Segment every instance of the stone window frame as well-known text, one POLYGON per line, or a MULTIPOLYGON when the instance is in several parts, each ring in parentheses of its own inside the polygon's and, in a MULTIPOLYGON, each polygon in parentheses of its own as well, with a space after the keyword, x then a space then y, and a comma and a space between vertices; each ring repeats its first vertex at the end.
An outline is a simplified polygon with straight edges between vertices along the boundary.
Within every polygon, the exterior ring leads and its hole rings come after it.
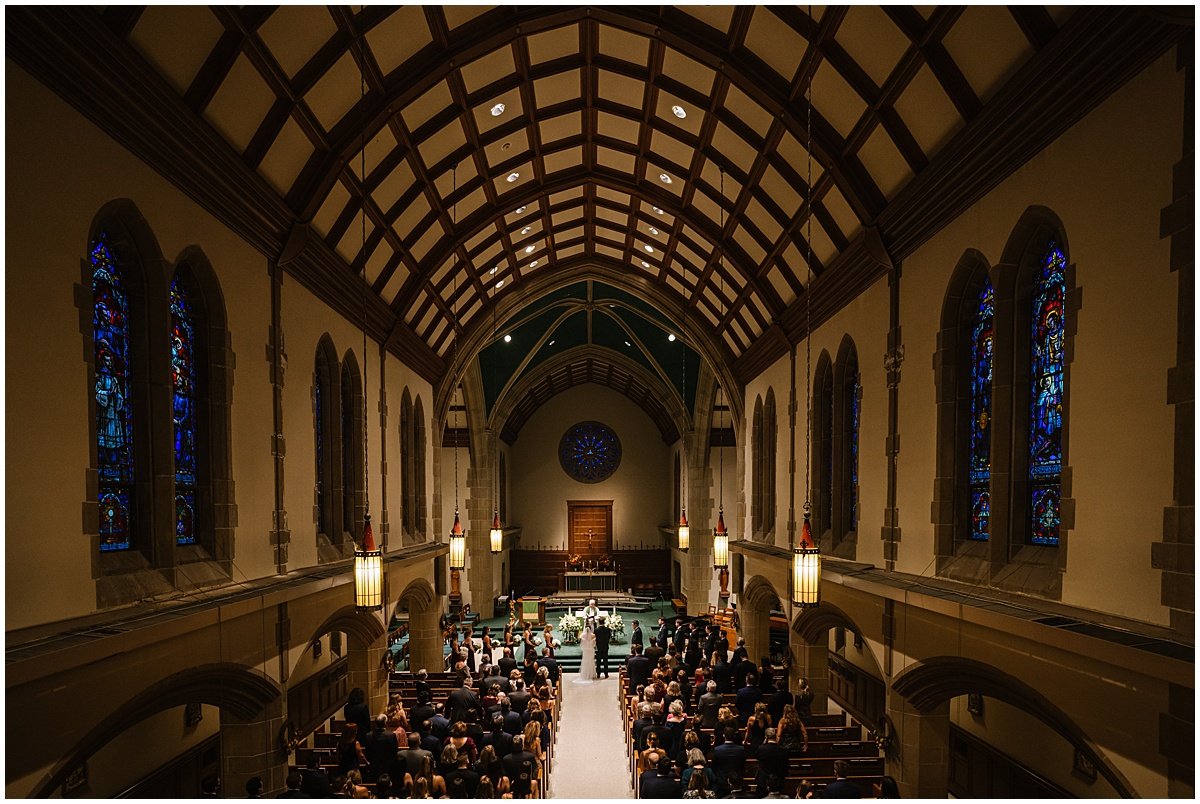
MULTIPOLYGON (((833 407, 832 432, 833 474, 831 479, 832 511, 829 547, 832 555, 850 560, 856 559, 857 537, 857 520, 861 515, 861 494, 856 518, 851 522, 850 505, 851 495, 851 403, 855 377, 861 377, 856 347, 852 338, 846 333, 839 347, 837 358, 833 365, 833 407)), ((861 481, 861 411, 860 407, 859 460, 861 481)), ((862 396, 861 378, 857 392, 860 403, 862 396)))
POLYGON ((833 444, 834 392, 834 364, 828 352, 823 349, 818 357, 813 375, 810 404, 812 436, 810 450, 811 483, 810 498, 812 506, 811 525, 814 538, 819 541, 822 551, 828 553, 833 552, 834 479, 824 458, 826 452, 831 451, 836 462, 836 451, 833 444))
POLYGON ((1070 531, 1074 529, 1075 511, 1069 450, 1071 371, 1082 296, 1065 229, 1057 215, 1045 207, 1032 206, 1023 213, 1007 241, 1000 263, 990 269, 981 252, 967 250, 954 270, 943 306, 942 327, 934 360, 938 411, 937 472, 932 510, 938 575, 1057 600, 1061 599, 1070 531), (1066 268, 1063 421, 1059 545, 1048 546, 1027 544, 1028 483, 1025 476, 1029 426, 1029 396, 1028 377, 1032 291, 1048 242, 1055 241, 1068 259, 1066 268), (990 540, 975 543, 965 538, 967 426, 960 397, 966 390, 965 345, 967 340, 966 303, 981 284, 980 270, 990 276, 995 296, 993 359, 990 540))
POLYGON ((319 338, 315 351, 311 390, 314 444, 319 449, 323 460, 319 465, 314 450, 314 497, 313 516, 318 562, 323 563, 340 560, 345 557, 342 493, 341 380, 341 363, 331 336, 326 332, 319 338), (324 389, 321 398, 326 402, 319 411, 316 405, 318 384, 324 389), (321 444, 315 444, 318 431, 321 439, 321 444), (319 429, 316 421, 319 414, 321 418, 319 429))
POLYGON ((401 475, 402 529, 405 535, 412 538, 416 533, 415 472, 415 457, 414 415, 411 395, 409 389, 405 386, 401 399, 400 433, 401 455, 401 475))
POLYGON ((353 542, 361 539, 366 509, 364 446, 365 433, 364 428, 363 381, 357 358, 352 349, 348 349, 343 356, 340 368, 340 405, 341 421, 348 419, 351 432, 341 432, 342 456, 342 529, 340 546, 344 549, 348 546, 353 551, 353 542))
POLYGON ((418 537, 423 540, 428 532, 427 482, 428 440, 422 399, 418 393, 415 398, 413 406, 414 486, 416 508, 415 513, 416 532, 418 537))
POLYGON ((222 294, 213 268, 198 246, 187 247, 173 264, 165 260, 151 228, 131 199, 116 199, 104 205, 93 219, 80 263, 80 282, 74 288, 86 378, 88 418, 89 463, 85 471, 85 498, 82 503, 82 532, 88 536, 97 609, 129 604, 145 597, 229 581, 231 576, 236 518, 229 433, 234 361, 222 294), (102 232, 107 233, 129 299, 130 381, 134 423, 134 479, 131 497, 134 514, 130 550, 102 553, 99 549, 99 458, 96 432, 94 310, 90 248, 102 232), (205 456, 196 488, 201 525, 199 543, 181 547, 175 543, 175 507, 172 398, 170 375, 170 282, 179 271, 185 272, 193 290, 201 349, 196 349, 208 392, 198 421, 197 438, 205 456))

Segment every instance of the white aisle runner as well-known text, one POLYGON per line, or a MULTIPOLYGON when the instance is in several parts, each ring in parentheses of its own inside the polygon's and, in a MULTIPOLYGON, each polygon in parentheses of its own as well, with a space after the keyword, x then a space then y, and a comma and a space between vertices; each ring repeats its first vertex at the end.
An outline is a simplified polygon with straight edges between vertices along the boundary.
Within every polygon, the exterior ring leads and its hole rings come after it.
POLYGON ((617 699, 617 679, 614 671, 612 678, 598 680, 590 684, 573 684, 576 674, 563 674, 563 710, 555 750, 555 762, 550 774, 551 799, 628 799, 633 797, 620 710, 617 699))

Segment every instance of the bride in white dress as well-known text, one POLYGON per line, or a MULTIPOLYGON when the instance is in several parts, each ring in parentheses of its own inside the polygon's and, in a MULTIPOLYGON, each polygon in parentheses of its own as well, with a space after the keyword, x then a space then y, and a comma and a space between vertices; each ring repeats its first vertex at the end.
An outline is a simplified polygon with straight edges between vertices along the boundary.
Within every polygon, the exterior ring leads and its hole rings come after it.
POLYGON ((581 662, 580 671, 573 683, 593 683, 596 679, 595 648, 595 637, 592 624, 590 620, 581 635, 580 643, 581 647, 581 662))

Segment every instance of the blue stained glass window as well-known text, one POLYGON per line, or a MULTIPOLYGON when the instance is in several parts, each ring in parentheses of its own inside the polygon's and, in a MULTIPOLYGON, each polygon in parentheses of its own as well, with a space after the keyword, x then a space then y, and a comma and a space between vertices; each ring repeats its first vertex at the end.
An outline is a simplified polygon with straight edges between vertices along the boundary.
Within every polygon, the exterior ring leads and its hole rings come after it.
POLYGON ((323 450, 324 393, 322 371, 318 368, 317 376, 314 393, 315 421, 315 432, 316 442, 315 446, 317 491, 316 498, 316 519, 319 531, 325 531, 325 501, 324 476, 325 458, 323 450))
POLYGON ((560 441, 559 450, 560 463, 566 473, 580 483, 595 483, 604 480, 613 474, 619 466, 622 454, 620 441, 612 429, 598 422, 580 422, 566 431, 560 441))
POLYGON ((1059 537, 1063 407, 1065 374, 1064 368, 1065 325, 1064 318, 1066 256, 1058 245, 1051 241, 1041 263, 1032 296, 1028 478, 1030 490, 1030 543, 1057 546, 1059 537))
POLYGON ((91 248, 95 374, 96 429, 98 453, 100 528, 100 550, 104 552, 126 550, 131 548, 131 489, 134 477, 132 404, 130 390, 130 351, 129 306, 119 269, 105 233, 101 233, 91 248))
POLYGON ((177 280, 172 282, 170 293, 171 331, 171 365, 173 389, 173 421, 176 503, 176 540, 179 545, 196 544, 195 501, 197 478, 196 416, 196 350, 195 327, 191 302, 186 291, 177 280))
POLYGON ((861 393, 861 376, 856 372, 853 378, 850 389, 851 395, 850 403, 851 417, 849 438, 850 442, 850 502, 849 506, 850 518, 846 529, 854 529, 858 520, 858 498, 859 440, 861 393))
POLYGON ((986 542, 990 533, 990 451, 991 445, 994 319, 994 292, 990 282, 986 277, 978 297, 971 330, 970 385, 969 485, 971 502, 970 519, 970 539, 986 542))

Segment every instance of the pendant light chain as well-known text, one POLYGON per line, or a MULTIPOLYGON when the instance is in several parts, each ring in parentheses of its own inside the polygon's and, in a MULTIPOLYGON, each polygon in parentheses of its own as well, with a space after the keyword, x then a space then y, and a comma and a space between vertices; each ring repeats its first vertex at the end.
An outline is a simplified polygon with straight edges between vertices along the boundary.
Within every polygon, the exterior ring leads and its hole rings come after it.
MULTIPOLYGON (((454 444, 455 484, 455 512, 457 517, 459 506, 459 490, 458 421, 458 384, 452 375, 452 381, 454 385, 452 392, 452 399, 455 409, 454 421, 455 425, 454 444)), ((457 273, 453 265, 451 269, 453 285, 453 295, 451 307, 453 315, 451 319, 453 348, 452 355, 452 366, 456 366, 458 339, 457 334, 458 322, 456 310, 457 306, 457 273)), ((452 169, 452 193, 456 196, 457 188, 457 163, 452 169)), ((452 206, 452 226, 456 233, 457 225, 456 214, 457 202, 456 197, 452 206)))
POLYGON ((362 324, 363 333, 362 412, 362 426, 364 473, 364 510, 369 522, 369 449, 368 426, 369 412, 367 390, 368 368, 367 341, 367 321, 369 285, 367 281, 367 261, 365 253, 366 206, 367 200, 365 161, 366 107, 365 103, 366 83, 365 76, 366 62, 360 33, 358 37, 360 66, 360 107, 362 111, 362 125, 360 129, 360 189, 361 197, 360 224, 362 271, 363 285, 362 324))
MULTIPOLYGON (((806 337, 806 398, 807 424, 805 434, 805 500, 804 509, 806 518, 811 510, 810 475, 812 422, 813 418, 811 384, 811 350, 812 244, 813 191, 812 178, 812 82, 813 68, 810 64, 808 80, 806 82, 806 139, 808 208, 806 218, 806 261, 807 279, 805 287, 806 337)), ((812 18, 811 3, 808 7, 808 16, 812 18)))
MULTIPOLYGON (((723 265, 723 250, 719 239, 718 244, 718 270, 721 292, 722 320, 725 314, 724 280, 723 265)), ((720 167, 720 193, 721 199, 719 204, 720 220, 720 227, 719 238, 723 238, 724 226, 724 168, 720 167)), ((720 474, 719 473, 720 487, 719 493, 720 507, 723 512, 723 461, 724 453, 722 448, 719 458, 720 474)), ((723 385, 719 380, 718 388, 721 393, 721 399, 724 400, 723 385)), ((724 423, 724 411, 722 408, 721 417, 722 432, 724 423)))

